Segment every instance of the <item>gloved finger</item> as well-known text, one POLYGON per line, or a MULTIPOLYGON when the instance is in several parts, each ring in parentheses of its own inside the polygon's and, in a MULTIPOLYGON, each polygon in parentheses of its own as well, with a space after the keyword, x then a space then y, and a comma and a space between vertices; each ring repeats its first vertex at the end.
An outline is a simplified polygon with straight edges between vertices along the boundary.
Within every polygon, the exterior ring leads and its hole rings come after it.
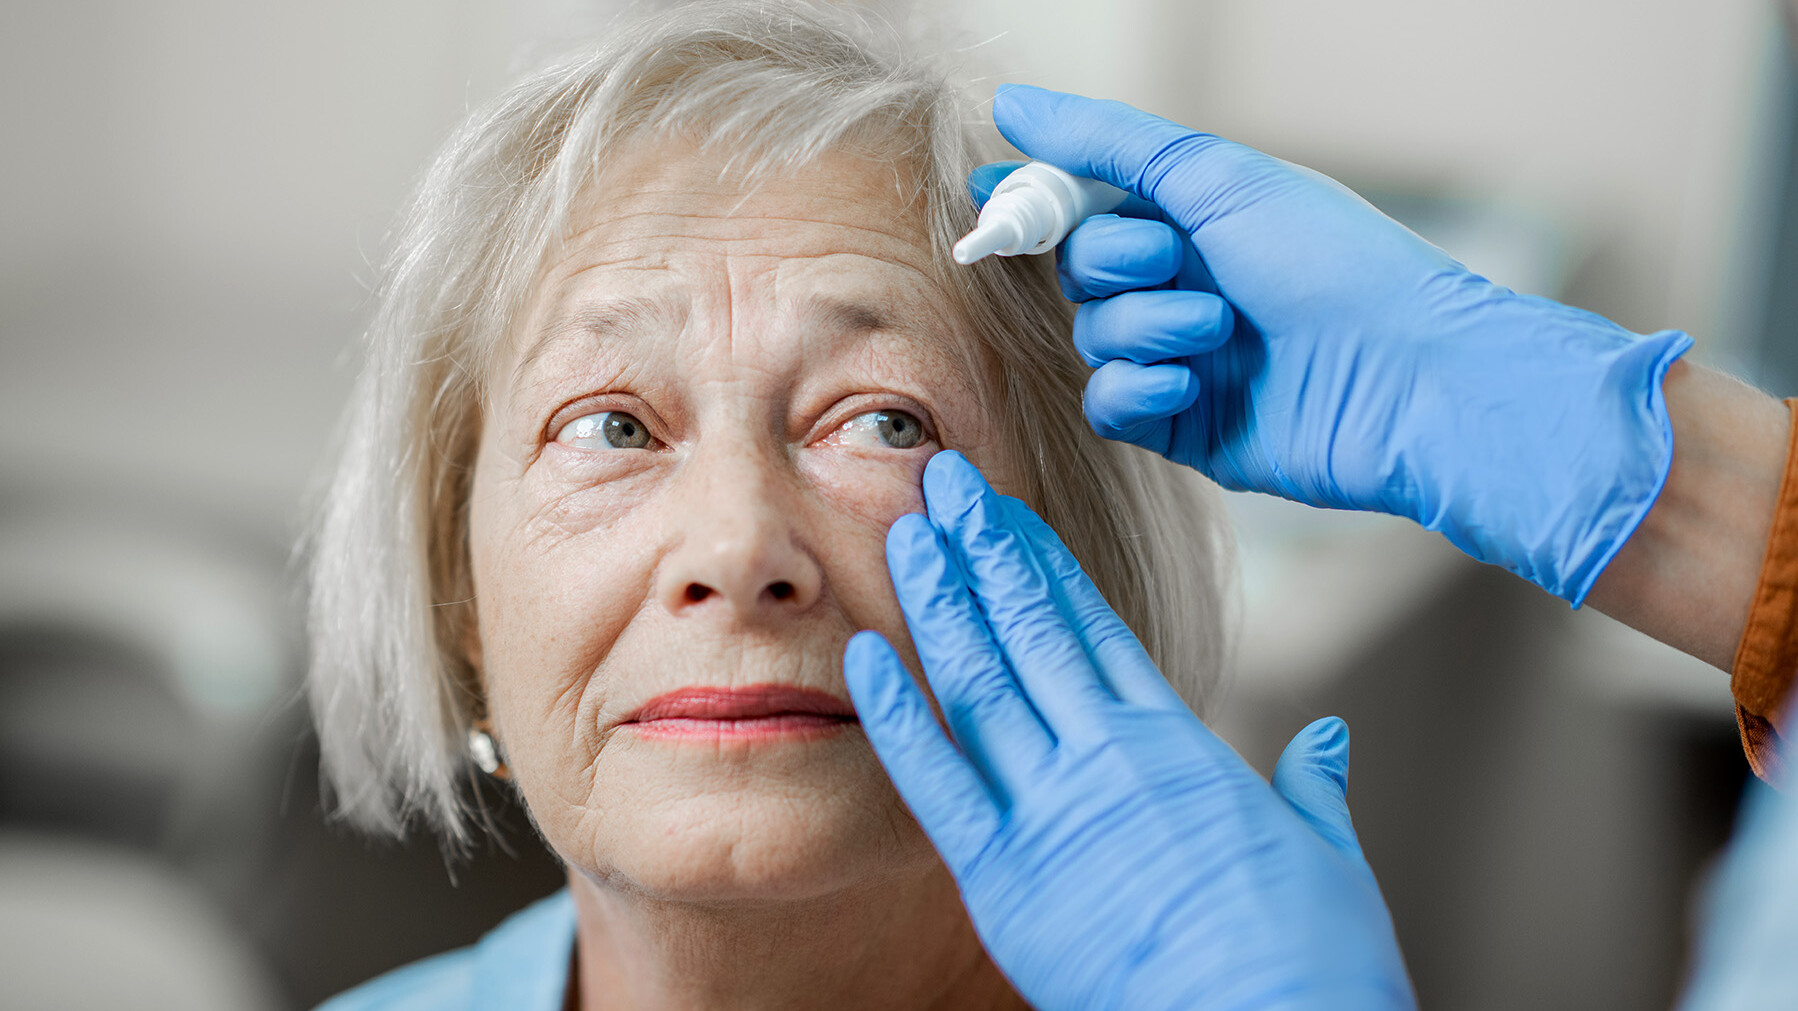
POLYGON ((906 514, 893 524, 887 536, 887 559, 892 580, 926 676, 955 741, 1003 796, 1004 784, 1022 782, 1046 761, 1055 743, 1002 657, 986 619, 970 592, 958 554, 950 550, 929 520, 919 514, 906 514))
POLYGON ((1235 316, 1228 303, 1216 295, 1200 291, 1160 290, 1156 291, 1130 291, 1084 303, 1077 311, 1073 329, 1074 345, 1089 365, 1095 367, 1119 359, 1145 365, 1207 353, 1221 346, 1231 335, 1235 316))
POLYGON ((1315 721, 1299 732, 1288 745, 1277 762, 1271 781, 1273 787, 1318 834, 1339 851, 1356 860, 1364 859, 1348 810, 1346 796, 1349 755, 1349 734, 1347 724, 1338 717, 1326 717, 1315 721))
POLYGON ((1171 434, 1170 419, 1193 405, 1199 394, 1198 379, 1186 365, 1173 363, 1145 365, 1116 358, 1102 365, 1089 376, 1083 400, 1083 410, 1093 430, 1102 437, 1130 443, 1164 453, 1171 434))
POLYGON ((1173 225, 1164 210, 1152 202, 1134 194, 1128 194, 1121 203, 1109 212, 1122 217, 1157 221, 1173 225))
POLYGON ((1024 85, 1004 84, 997 89, 993 109, 994 122, 1008 141, 1030 157, 1049 162, 1071 173, 1107 182, 1148 200, 1188 231, 1195 232, 1207 222, 1207 208, 1231 193, 1248 168, 1262 169, 1278 160, 1254 150, 1184 126, 1115 101, 1103 101, 1024 85))
POLYGON ((1110 698, 1079 637, 1075 634, 1027 540, 1010 522, 1004 502, 960 452, 949 451, 935 454, 926 466, 923 483, 928 514, 961 562, 969 588, 1017 682, 1056 738, 1089 737, 1100 731, 1099 715, 1110 698))
POLYGON ((983 208, 993 191, 1002 180, 1027 162, 1020 160, 1010 160, 989 163, 978 166, 970 172, 966 183, 976 208, 983 208))
POLYGON ((946 737, 921 690, 889 643, 878 632, 862 631, 850 639, 844 654, 844 676, 864 731, 895 786, 950 868, 966 867, 999 829, 1000 813, 980 776, 946 737))
POLYGON ((1102 214, 1086 219, 1062 241, 1058 263, 1058 278, 1065 298, 1081 302, 1135 289, 1156 287, 1173 279, 1181 267, 1185 248, 1189 246, 1189 239, 1164 222, 1102 214))
POLYGON ((1047 576, 1051 588, 1106 685, 1117 698, 1135 705, 1168 710, 1187 707, 1147 654, 1134 633, 1113 610, 1051 526, 1019 500, 1007 498, 1003 500, 1011 523, 1023 534, 1047 576))

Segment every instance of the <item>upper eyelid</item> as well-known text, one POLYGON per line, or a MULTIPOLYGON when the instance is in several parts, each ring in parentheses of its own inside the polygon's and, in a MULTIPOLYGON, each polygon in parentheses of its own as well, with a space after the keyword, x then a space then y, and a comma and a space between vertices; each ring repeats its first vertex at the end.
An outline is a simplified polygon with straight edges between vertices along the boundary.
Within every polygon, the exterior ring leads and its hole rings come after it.
POLYGON ((666 443, 658 432, 665 431, 666 427, 659 415, 645 402, 636 396, 615 391, 600 393, 588 393, 571 399, 557 406, 547 417, 539 434, 539 442, 545 445, 557 441, 557 436, 563 428, 582 417, 606 413, 624 413, 635 417, 649 429, 651 437, 659 443, 666 443))

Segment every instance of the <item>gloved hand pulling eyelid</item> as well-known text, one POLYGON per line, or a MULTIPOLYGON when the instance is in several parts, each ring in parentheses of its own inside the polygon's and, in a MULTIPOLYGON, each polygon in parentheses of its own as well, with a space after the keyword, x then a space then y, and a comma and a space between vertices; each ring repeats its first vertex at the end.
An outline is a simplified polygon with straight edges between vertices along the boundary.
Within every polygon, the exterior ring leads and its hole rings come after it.
POLYGON ((1052 531, 1019 500, 997 495, 959 453, 933 456, 923 478, 928 516, 903 516, 888 532, 888 565, 912 638, 951 735, 945 735, 925 695, 889 644, 878 633, 860 632, 847 646, 844 673, 864 729, 896 786, 953 873, 976 928, 996 963, 1036 1008, 1323 1008, 1351 1011, 1415 1006, 1388 914, 1356 840, 1345 802, 1348 734, 1340 719, 1319 720, 1296 736, 1276 768, 1271 788, 1185 706, 1052 531))
MULTIPOLYGON (((1084 396, 1087 418, 1099 434, 1145 447, 1199 470, 1229 489, 1265 492, 1317 506, 1392 513, 1440 531, 1472 557, 1507 568, 1577 606, 1658 497, 1672 459, 1672 429, 1661 393, 1661 378, 1692 341, 1674 330, 1641 337, 1597 316, 1540 298, 1521 296, 1481 278, 1326 177, 1124 105, 1008 84, 995 95, 994 122, 1028 156, 1132 192, 1115 214, 1091 217, 1068 236, 1058 253, 1063 292, 1080 303, 1072 339, 1094 371, 1084 396)), ((978 203, 1010 169, 1002 164, 978 168, 968 181, 978 203)))

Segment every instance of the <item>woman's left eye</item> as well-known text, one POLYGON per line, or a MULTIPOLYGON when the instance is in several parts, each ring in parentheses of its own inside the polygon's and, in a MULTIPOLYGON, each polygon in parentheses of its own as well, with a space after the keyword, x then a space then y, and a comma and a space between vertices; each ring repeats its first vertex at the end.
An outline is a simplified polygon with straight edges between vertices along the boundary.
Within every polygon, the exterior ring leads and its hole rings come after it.
POLYGON ((620 411, 608 411, 580 417, 564 425, 556 435, 556 440, 581 449, 647 449, 653 440, 646 426, 636 416, 620 411))
POLYGON ((859 414, 843 425, 839 431, 848 439, 863 444, 903 450, 917 447, 928 440, 923 424, 914 414, 898 410, 880 410, 859 414))

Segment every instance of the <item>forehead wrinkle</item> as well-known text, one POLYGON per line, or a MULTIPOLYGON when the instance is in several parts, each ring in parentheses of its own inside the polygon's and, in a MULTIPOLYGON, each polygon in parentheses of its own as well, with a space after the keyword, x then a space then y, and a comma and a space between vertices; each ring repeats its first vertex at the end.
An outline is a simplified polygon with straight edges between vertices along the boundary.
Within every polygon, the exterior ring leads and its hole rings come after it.
MULTIPOLYGON (((667 219, 671 226, 665 229, 640 232, 600 241, 598 249, 612 242, 635 242, 656 238, 702 238, 729 243, 752 242, 765 238, 758 230, 738 235, 702 235, 677 227, 681 222, 703 222, 747 224, 783 223, 815 226, 872 235, 910 247, 922 249, 927 238, 917 222, 907 222, 914 226, 901 231, 844 217, 818 216, 788 213, 719 213, 687 212, 663 208, 632 210, 605 208, 593 221, 569 234, 564 241, 569 245, 577 244, 593 232, 644 219, 667 219)), ((914 216, 903 212, 896 220, 903 221, 914 216)))
MULTIPOLYGON (((894 199, 894 194, 807 176, 796 180, 804 193, 774 193, 762 186, 748 192, 703 180, 695 186, 650 173, 621 188, 593 187, 572 216, 575 226, 561 241, 567 254, 556 282, 567 287, 588 272, 604 267, 687 278, 689 253, 720 255, 750 271, 722 270, 725 292, 716 323, 726 341, 724 360, 765 373, 776 364, 742 346, 733 317, 741 308, 738 286, 772 266, 774 302, 766 307, 787 322, 774 324, 799 338, 797 362, 890 343, 866 338, 886 334, 958 359, 965 339, 958 316, 940 301, 927 231, 915 205, 894 199), (822 264, 832 261, 869 264, 849 267, 846 275, 827 265, 819 276, 806 267, 789 298, 781 298, 785 271, 779 265, 822 264), (763 195, 789 202, 772 206, 752 202, 763 195), (853 276, 849 292, 831 290, 853 276)), ((518 365, 521 374, 572 331, 590 341, 594 327, 552 319, 518 365)))

